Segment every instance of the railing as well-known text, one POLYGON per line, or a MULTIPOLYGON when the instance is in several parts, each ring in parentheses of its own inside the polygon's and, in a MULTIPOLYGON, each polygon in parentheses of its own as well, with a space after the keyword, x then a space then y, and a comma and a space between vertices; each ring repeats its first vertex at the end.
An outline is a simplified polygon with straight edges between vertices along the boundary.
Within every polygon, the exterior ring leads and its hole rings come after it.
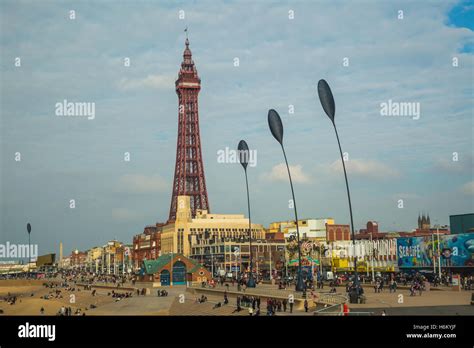
POLYGON ((314 315, 323 316, 370 316, 374 315, 374 312, 350 312, 346 313, 340 312, 324 312, 320 313, 314 312, 314 315))
POLYGON ((343 314, 341 310, 341 305, 339 304, 334 304, 334 305, 327 307, 325 307, 314 312, 313 314, 316 315, 330 315, 339 316, 343 314))
POLYGON ((334 293, 320 293, 317 302, 327 304, 335 305, 339 305, 343 304, 347 302, 347 298, 345 295, 334 293))
POLYGON ((348 314, 348 316, 370 316, 374 315, 374 312, 350 312, 346 314, 348 314))

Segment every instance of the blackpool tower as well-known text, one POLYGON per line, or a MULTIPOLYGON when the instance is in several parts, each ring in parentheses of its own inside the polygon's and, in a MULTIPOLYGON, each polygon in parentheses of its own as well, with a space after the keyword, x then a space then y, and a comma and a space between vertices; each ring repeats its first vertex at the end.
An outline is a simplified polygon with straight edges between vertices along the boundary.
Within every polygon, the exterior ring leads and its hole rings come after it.
POLYGON ((178 116, 178 130, 176 159, 170 210, 168 222, 174 222, 176 218, 178 196, 186 195, 190 197, 190 205, 193 218, 196 214, 196 210, 201 209, 209 211, 209 205, 205 179, 201 148, 199 125, 198 102, 198 95, 200 90, 201 82, 192 58, 192 54, 189 48, 189 40, 186 38, 182 64, 175 85, 179 101, 178 116))

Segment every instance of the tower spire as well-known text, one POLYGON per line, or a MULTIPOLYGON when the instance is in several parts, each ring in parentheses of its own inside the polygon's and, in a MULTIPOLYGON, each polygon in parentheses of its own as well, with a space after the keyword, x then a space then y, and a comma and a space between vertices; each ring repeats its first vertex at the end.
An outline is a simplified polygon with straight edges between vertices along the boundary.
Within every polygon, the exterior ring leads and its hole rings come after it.
POLYGON ((173 183, 170 211, 168 222, 172 222, 176 220, 178 196, 189 196, 192 217, 195 217, 197 209, 209 211, 209 205, 204 173, 199 126, 198 103, 198 96, 201 86, 201 81, 192 58, 186 27, 185 31, 186 35, 185 48, 178 78, 175 84, 179 101, 178 122, 178 133, 176 157, 175 172, 173 183))

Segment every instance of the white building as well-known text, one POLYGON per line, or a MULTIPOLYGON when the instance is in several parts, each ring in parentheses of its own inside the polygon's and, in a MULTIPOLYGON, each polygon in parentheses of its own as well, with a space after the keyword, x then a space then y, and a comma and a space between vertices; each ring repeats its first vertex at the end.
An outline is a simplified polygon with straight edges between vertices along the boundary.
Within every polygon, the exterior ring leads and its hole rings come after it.
MULTIPOLYGON (((300 238, 305 239, 315 240, 322 241, 326 240, 326 224, 334 224, 334 219, 330 218, 317 218, 315 219, 305 219, 299 220, 299 226, 300 238)), ((291 234, 296 235, 297 230, 294 224, 290 228, 289 226, 285 234, 285 238, 289 238, 291 234)))

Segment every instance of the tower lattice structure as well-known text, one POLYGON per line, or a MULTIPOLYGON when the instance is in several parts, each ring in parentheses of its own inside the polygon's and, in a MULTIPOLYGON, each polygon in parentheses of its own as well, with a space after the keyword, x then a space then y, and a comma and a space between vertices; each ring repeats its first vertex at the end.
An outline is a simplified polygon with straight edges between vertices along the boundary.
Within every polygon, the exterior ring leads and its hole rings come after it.
POLYGON ((201 82, 196 69, 189 46, 189 40, 186 38, 182 64, 175 85, 179 101, 178 116, 178 130, 176 160, 169 217, 168 221, 173 223, 176 219, 178 196, 185 195, 190 197, 190 205, 193 218, 196 214, 196 210, 200 209, 210 211, 206 186, 202 156, 199 125, 198 100, 198 96, 201 86, 201 82))

